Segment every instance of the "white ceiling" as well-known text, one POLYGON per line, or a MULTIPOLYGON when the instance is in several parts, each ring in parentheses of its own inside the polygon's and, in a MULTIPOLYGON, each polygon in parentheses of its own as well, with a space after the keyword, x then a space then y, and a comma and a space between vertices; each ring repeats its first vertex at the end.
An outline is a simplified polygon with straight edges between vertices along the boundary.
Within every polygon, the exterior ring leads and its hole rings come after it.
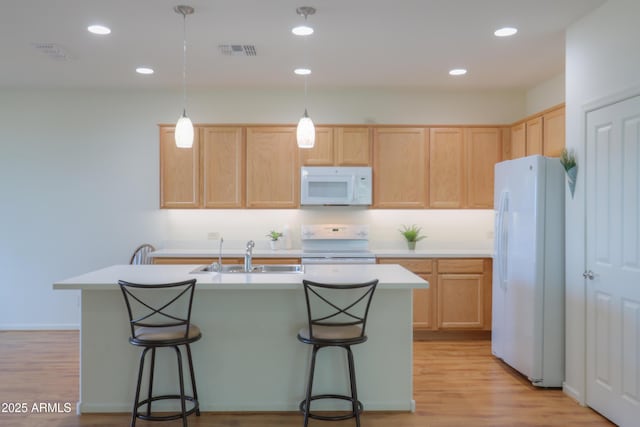
POLYGON ((344 87, 437 88, 451 90, 528 88, 564 71, 564 31, 570 24, 602 4, 605 0, 158 0, 15 0, 2 2, 0 17, 0 87, 69 87, 140 88, 180 87, 182 75, 182 16, 173 11, 174 5, 185 4, 195 7, 195 14, 187 17, 188 62, 187 71, 189 87, 300 87, 303 78, 293 74, 293 69, 307 62, 313 72, 307 83, 316 87, 344 87), (306 39, 291 35, 290 28, 304 20, 294 12, 298 6, 314 6, 318 12, 307 20, 317 32, 306 39), (257 56, 222 56, 217 47, 221 44, 255 45, 257 56), (33 47, 34 43, 54 43, 63 48, 70 58, 55 61, 33 47), (519 27, 519 34, 510 38, 500 39, 493 36, 494 29, 506 25, 519 27), (86 26, 100 22, 112 28, 110 36, 97 36, 86 32, 86 26), (151 66, 156 72, 151 76, 140 76, 133 71, 140 65, 151 66), (447 71, 458 66, 469 69, 467 76, 452 78, 447 71))

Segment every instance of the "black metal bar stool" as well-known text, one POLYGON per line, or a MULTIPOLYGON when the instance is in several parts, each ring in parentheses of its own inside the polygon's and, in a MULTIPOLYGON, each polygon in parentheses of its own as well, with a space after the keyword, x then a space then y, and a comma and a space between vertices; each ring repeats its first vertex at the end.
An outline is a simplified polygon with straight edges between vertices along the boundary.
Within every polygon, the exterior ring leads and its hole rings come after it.
POLYGON ((308 425, 309 418, 331 421, 344 420, 351 418, 356 418, 356 425, 360 427, 360 414, 363 409, 362 403, 358 400, 354 362, 351 346, 367 341, 365 330, 369 308, 378 280, 376 279, 368 282, 356 284, 326 284, 303 280, 307 308, 308 326, 300 330, 297 337, 300 342, 313 345, 305 399, 300 404, 300 409, 304 415, 304 427, 308 425), (339 347, 345 349, 347 357, 350 389, 350 395, 330 394, 312 395, 314 375, 317 352, 323 347, 339 347), (311 412, 311 402, 322 399, 330 399, 345 400, 351 402, 351 410, 345 414, 328 415, 311 412))
POLYGON ((154 421, 176 420, 182 418, 184 427, 187 427, 187 416, 193 413, 200 415, 190 344, 200 339, 202 335, 200 329, 191 322, 191 312, 196 279, 186 281, 162 284, 140 284, 123 281, 118 282, 122 291, 128 312, 131 331, 129 342, 136 346, 143 347, 141 354, 131 422, 131 427, 135 426, 137 418, 154 421), (153 385, 156 348, 170 347, 175 350, 178 366, 179 394, 153 396, 153 385), (152 403, 161 400, 180 400, 180 412, 163 415, 153 415, 152 410, 152 403), (146 355, 151 350, 151 362, 147 398, 140 401, 141 386, 146 355), (181 350, 179 346, 185 346, 191 381, 192 396, 187 396, 185 392, 181 350), (187 410, 187 402, 190 402, 191 408, 187 410), (141 407, 146 405, 146 410, 140 411, 141 407))

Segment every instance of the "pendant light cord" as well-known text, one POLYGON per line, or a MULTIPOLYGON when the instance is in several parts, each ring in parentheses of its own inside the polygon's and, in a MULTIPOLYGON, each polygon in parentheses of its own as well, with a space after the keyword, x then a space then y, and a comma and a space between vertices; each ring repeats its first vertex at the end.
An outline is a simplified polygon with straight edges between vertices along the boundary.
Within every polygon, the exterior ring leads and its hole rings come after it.
POLYGON ((186 116, 186 107, 187 103, 186 88, 186 72, 187 74, 186 67, 187 50, 186 27, 186 15, 183 11, 183 70, 183 116, 186 116))

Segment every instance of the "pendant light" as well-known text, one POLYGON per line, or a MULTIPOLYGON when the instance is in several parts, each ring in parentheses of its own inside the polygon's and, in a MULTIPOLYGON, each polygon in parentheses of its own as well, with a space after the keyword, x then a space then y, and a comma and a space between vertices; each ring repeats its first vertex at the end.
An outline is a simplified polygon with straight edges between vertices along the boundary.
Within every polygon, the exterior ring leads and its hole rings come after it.
POLYGON ((297 145, 298 143, 299 148, 313 148, 315 141, 315 127, 310 117, 309 118, 306 106, 307 90, 307 75, 305 75, 305 108, 303 116, 299 120, 296 131, 297 145))
POLYGON ((193 146, 194 136, 194 130, 192 122, 186 114, 186 54, 187 50, 186 31, 186 16, 194 13, 194 8, 184 5, 174 6, 174 11, 183 16, 183 82, 183 112, 176 125, 175 132, 175 138, 176 146, 182 148, 190 148, 193 146))
MULTIPOLYGON (((308 69, 304 69, 304 72, 300 73, 297 69, 295 73, 304 75, 304 92, 305 108, 303 116, 300 119, 297 126, 296 133, 297 144, 299 148, 312 148, 315 143, 315 127, 312 120, 308 115, 307 107, 307 76, 312 72, 308 69)), ((295 31, 302 27, 297 27, 292 30, 294 34, 302 36, 307 36, 313 33, 313 29, 306 26, 307 16, 315 14, 315 8, 306 6, 296 8, 296 12, 300 15, 304 16, 305 24, 304 28, 306 28, 311 31, 295 31)))

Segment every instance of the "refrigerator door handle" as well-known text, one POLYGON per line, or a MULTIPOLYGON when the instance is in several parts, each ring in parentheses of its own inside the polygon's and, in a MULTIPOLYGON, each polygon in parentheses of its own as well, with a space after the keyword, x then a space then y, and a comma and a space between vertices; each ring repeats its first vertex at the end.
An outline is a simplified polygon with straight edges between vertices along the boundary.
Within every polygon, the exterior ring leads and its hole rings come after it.
POLYGON ((507 256, 508 234, 508 228, 505 226, 506 216, 508 212, 508 191, 503 191, 500 196, 497 220, 497 237, 498 265, 498 282, 501 288, 504 290, 506 289, 507 274, 506 270, 507 264, 506 260, 507 256))

